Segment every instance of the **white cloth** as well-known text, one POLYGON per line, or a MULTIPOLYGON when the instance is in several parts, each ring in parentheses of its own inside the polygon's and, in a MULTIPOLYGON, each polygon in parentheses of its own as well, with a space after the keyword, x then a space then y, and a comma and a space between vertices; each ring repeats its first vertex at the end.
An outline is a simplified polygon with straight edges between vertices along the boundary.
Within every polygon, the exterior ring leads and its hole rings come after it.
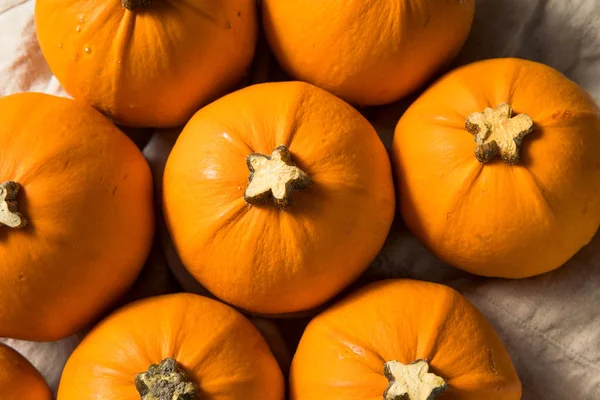
POLYGON ((26 91, 40 92, 68 97, 57 80, 53 76, 43 57, 36 38, 33 13, 35 1, 31 0, 0 0, 0 96, 26 91))

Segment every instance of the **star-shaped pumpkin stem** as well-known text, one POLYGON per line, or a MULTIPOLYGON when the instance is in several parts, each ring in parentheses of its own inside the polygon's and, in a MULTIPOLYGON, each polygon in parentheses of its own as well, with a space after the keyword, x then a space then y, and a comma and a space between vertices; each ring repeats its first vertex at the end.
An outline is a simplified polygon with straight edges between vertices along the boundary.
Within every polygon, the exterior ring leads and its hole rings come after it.
POLYGON ((135 386, 140 396, 141 400, 195 400, 198 392, 198 386, 190 380, 185 372, 175 359, 171 358, 166 358, 161 363, 151 365, 147 372, 139 373, 135 378, 135 386))
POLYGON ((503 161, 510 164, 517 164, 519 161, 519 149, 525 136, 533 130, 534 124, 532 118, 525 114, 520 114, 512 118, 512 108, 508 103, 503 103, 495 109, 487 108, 482 112, 477 112, 472 114, 467 118, 465 126, 468 131, 475 136, 477 147, 475 151, 475 155, 478 161, 482 163, 486 163, 499 153, 503 161))
POLYGON ((247 165, 250 172, 249 182, 244 195, 246 202, 250 204, 256 204, 264 202, 270 199, 281 209, 285 209, 289 206, 291 199, 291 192, 295 189, 302 189, 307 187, 311 181, 308 175, 295 165, 292 161, 290 151, 284 144, 275 148, 270 156, 262 154, 256 153, 249 155, 246 160, 247 165))
POLYGON ((13 228, 23 228, 27 223, 24 217, 18 212, 17 195, 21 187, 17 182, 11 181, 6 181, 0 184, 0 225, 4 225, 13 228))
POLYGON ((389 387, 384 391, 383 400, 433 400, 444 391, 448 388, 444 379, 432 373, 428 372, 429 368, 427 361, 423 360, 418 360, 410 364, 406 365, 396 361, 385 362, 384 373, 389 382, 389 387))

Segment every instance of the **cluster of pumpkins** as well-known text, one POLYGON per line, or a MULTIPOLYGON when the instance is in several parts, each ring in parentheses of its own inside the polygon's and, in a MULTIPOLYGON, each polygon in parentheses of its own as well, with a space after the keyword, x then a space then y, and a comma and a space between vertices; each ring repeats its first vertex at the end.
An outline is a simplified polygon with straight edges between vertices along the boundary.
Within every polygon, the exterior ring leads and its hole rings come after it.
MULTIPOLYGON (((185 292, 146 299, 120 308, 95 326, 67 361, 58 392, 58 400, 101 399, 185 400, 196 399, 284 399, 284 376, 262 335, 241 312, 270 316, 308 311, 328 301, 363 273, 385 242, 397 208, 408 228, 441 260, 477 275, 520 279, 556 269, 590 241, 600 223, 600 110, 584 90, 548 66, 520 59, 490 59, 451 71, 431 85, 407 110, 396 127, 391 158, 370 123, 353 106, 381 105, 400 99, 421 87, 455 57, 470 31, 475 0, 342 1, 261 0, 262 26, 271 49, 284 70, 298 81, 258 84, 227 94, 246 73, 254 55, 260 17, 254 0, 199 1, 135 0, 109 1, 37 0, 35 21, 39 42, 49 66, 74 100, 27 92, 0 99, 0 249, 4 255, 0 275, 0 336, 33 341, 57 340, 78 332, 104 313, 132 285, 149 253, 155 227, 152 180, 149 167, 139 149, 114 125, 162 127, 185 125, 166 163, 161 207, 176 250, 188 272, 221 301, 185 292)), ((476 399, 518 400, 522 388, 508 353, 491 326, 467 300, 447 286, 410 280, 387 280, 363 287, 314 317, 303 334, 289 373, 289 397, 294 400, 383 398, 387 400, 476 399)), ((40 375, 13 350, 0 346, 0 394, 9 399, 47 400, 51 395, 40 375)))

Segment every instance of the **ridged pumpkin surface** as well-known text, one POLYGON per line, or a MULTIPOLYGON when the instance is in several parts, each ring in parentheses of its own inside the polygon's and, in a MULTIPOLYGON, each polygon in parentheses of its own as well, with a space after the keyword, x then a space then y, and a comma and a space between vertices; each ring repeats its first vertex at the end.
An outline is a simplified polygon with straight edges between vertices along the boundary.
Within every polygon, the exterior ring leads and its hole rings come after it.
POLYGON ((395 206, 390 164, 385 148, 371 125, 353 108, 327 92, 306 83, 286 82, 252 86, 229 95, 200 110, 183 130, 168 159, 164 176, 164 205, 165 217, 176 248, 185 266, 200 283, 223 300, 256 313, 284 313, 308 309, 326 301, 365 270, 382 246, 392 222, 395 206), (259 153, 269 157, 281 145, 288 147, 292 160, 312 181, 308 187, 291 192, 291 204, 283 211, 269 197, 261 204, 249 204, 245 199, 249 185, 248 155, 259 153))
POLYGON ((457 54, 468 35, 473 20, 475 0, 339 0, 317 1, 295 0, 262 0, 262 19, 268 41, 281 66, 294 78, 312 83, 329 91, 352 103, 363 105, 383 104, 391 102, 410 93, 422 85, 457 54))
POLYGON ((49 388, 41 374, 21 355, 10 347, 0 343, 0 398, 3 400, 52 400, 52 395, 49 388))
MULTIPOLYGON (((14 181, 19 184, 15 207, 27 224, 20 228, 12 228, 0 222, 0 257, 3 261, 0 267, 0 336, 37 341, 57 340, 75 333, 91 322, 110 304, 118 299, 135 280, 148 254, 153 234, 152 185, 149 167, 136 145, 96 110, 71 100, 37 93, 25 93, 0 98, 0 183, 14 181)), ((5 194, 1 193, 3 200, 0 207, 5 210, 8 204, 5 194)))
POLYGON ((496 59, 471 64, 449 73, 426 91, 407 111, 398 123, 394 137, 393 154, 400 208, 404 220, 411 231, 439 257, 450 264, 479 275, 512 278, 521 278, 543 273, 559 267, 591 240, 600 222, 600 109, 583 89, 550 67, 530 61, 515 59, 496 59), (513 107, 513 117, 526 114, 533 120, 533 131, 522 138, 519 162, 510 165, 498 156, 483 164, 475 156, 476 142, 464 123, 472 113, 481 113, 487 108, 495 109, 505 102, 513 107))
POLYGON ((129 10, 118 0, 87 1, 83 0, 37 0, 35 18, 37 36, 44 56, 53 72, 69 94, 94 106, 121 123, 131 126, 170 126, 183 125, 198 108, 221 95, 240 80, 251 62, 254 52, 258 27, 255 0, 200 1, 196 0, 154 0, 150 6, 141 5, 145 0, 124 0, 137 6, 129 10))
POLYGON ((257 329, 241 314, 220 302, 192 294, 174 294, 141 300, 115 312, 94 328, 75 351, 66 365, 59 387, 58 400, 102 399, 141 399, 134 382, 137 375, 168 358, 173 358, 182 367, 188 381, 197 385, 197 398, 205 400, 284 400, 283 376, 267 344, 257 329))
POLYGON ((519 400, 521 396, 521 385, 506 349, 482 314, 457 292, 447 286, 426 282, 407 280, 388 280, 369 285, 352 294, 313 319, 305 330, 293 360, 290 376, 290 400, 381 400, 390 383, 384 374, 385 362, 396 361, 407 365, 418 360, 427 360, 429 371, 444 379, 448 388, 440 395, 429 398, 443 400, 519 400))

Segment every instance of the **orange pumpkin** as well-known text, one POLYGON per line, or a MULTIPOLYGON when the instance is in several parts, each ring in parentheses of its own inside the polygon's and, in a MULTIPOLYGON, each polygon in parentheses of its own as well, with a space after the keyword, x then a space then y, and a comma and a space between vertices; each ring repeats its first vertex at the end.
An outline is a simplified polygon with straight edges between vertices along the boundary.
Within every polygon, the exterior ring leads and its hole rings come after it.
POLYGON ((199 282, 219 298, 255 313, 284 313, 309 309, 326 301, 359 275, 382 247, 394 215, 394 194, 390 163, 385 149, 372 126, 353 108, 329 93, 306 83, 287 82, 255 85, 229 95, 200 110, 182 131, 168 159, 164 176, 163 193, 165 218, 176 249, 184 265, 199 282))
POLYGON ((455 266, 479 275, 512 278, 521 278, 543 273, 559 267, 591 240, 600 222, 600 110, 588 94, 579 86, 548 66, 520 59, 495 59, 472 64, 449 73, 426 91, 406 112, 397 125, 393 146, 399 203, 403 218, 412 232, 443 260, 455 266))
POLYGON ((0 397, 4 400, 52 400, 52 395, 49 388, 41 374, 22 356, 18 352, 0 342, 0 397))
POLYGON ((195 395, 204 400, 284 400, 283 376, 263 337, 250 321, 233 309, 214 300, 192 294, 174 294, 142 300, 131 304, 111 315, 93 329, 71 356, 62 375, 57 400, 101 399, 196 399, 195 395))
POLYGON ((491 326, 479 311, 457 292, 446 286, 426 282, 407 280, 388 280, 369 285, 349 296, 312 320, 305 331, 293 360, 290 376, 290 400, 352 400, 357 399, 412 400, 519 400, 521 396, 521 384, 507 352, 491 326))
POLYGON ((141 153, 130 140, 107 119, 95 110, 71 100, 42 94, 26 93, 0 98, 0 235, 2 239, 0 277, 0 336, 39 341, 57 340, 79 331, 122 295, 136 278, 148 254, 153 234, 152 188, 150 171, 141 153))
POLYGON ((200 106, 216 98, 241 80, 253 57, 257 35, 256 6, 254 0, 198 1, 150 0, 111 0, 107 1, 37 0, 35 12, 36 33, 44 56, 53 72, 69 94, 94 106, 119 122, 131 126, 168 126, 183 125, 200 106))
POLYGON ((297 79, 315 84, 350 102, 362 105, 386 104, 401 98, 421 86, 457 54, 468 35, 473 20, 475 0, 387 0, 375 1, 353 0, 319 1, 293 0, 262 0, 262 18, 267 39, 278 61, 287 72, 297 79))

